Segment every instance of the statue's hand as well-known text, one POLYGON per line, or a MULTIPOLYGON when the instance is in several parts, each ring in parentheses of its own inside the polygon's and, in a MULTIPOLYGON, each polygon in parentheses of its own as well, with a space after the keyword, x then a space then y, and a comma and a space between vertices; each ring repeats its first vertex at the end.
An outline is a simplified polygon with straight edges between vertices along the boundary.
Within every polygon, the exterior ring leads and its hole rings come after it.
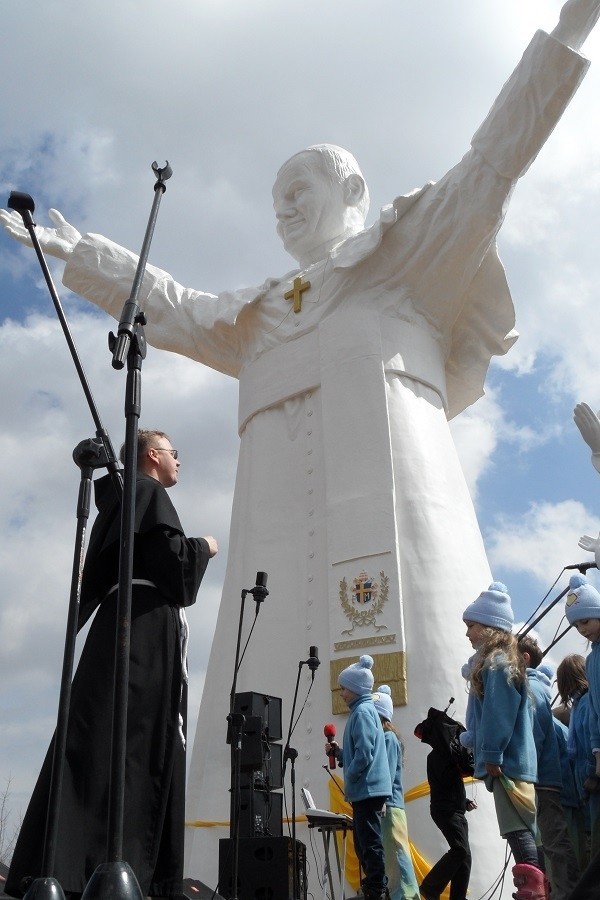
POLYGON ((587 551, 594 553, 596 566, 600 570, 600 535, 595 539, 587 535, 583 535, 578 542, 579 547, 587 551))
MULTIPOLYGON (((57 209, 49 209, 49 217, 56 227, 52 228, 36 225, 36 234, 43 250, 50 255, 64 260, 68 259, 74 247, 81 238, 81 234, 66 220, 57 209)), ((6 233, 28 246, 32 246, 31 238, 20 214, 16 211, 0 210, 0 219, 6 233)))
MULTIPOLYGON (((576 405, 574 412, 574 420, 584 440, 591 449, 593 454, 600 454, 600 420, 598 416, 590 407, 587 403, 582 402, 576 405)), ((599 467, 600 463, 593 458, 592 459, 595 468, 600 471, 599 467)))
POLYGON ((579 539, 578 545, 580 548, 590 552, 596 553, 600 546, 600 539, 591 537, 592 536, 584 535, 579 539))
POLYGON ((594 27, 600 15, 600 0, 566 0, 561 10, 559 22, 552 32, 553 37, 575 50, 579 50, 594 27))

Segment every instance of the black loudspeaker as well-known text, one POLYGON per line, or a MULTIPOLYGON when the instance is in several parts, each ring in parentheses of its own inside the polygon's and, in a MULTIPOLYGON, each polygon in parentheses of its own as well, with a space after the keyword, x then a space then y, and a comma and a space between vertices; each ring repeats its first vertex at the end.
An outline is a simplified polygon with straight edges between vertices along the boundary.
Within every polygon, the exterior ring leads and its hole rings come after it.
MULTIPOLYGON (((242 838, 253 838, 261 836, 271 836, 280 837, 283 831, 282 820, 282 807, 283 795, 280 793, 260 791, 241 788, 240 793, 239 816, 239 833, 242 838)), ((231 820, 234 821, 233 808, 231 814, 231 820)))
MULTIPOLYGON (((288 837, 266 837, 258 838, 240 839, 239 844, 237 889, 232 885, 232 863, 233 841, 229 839, 220 839, 219 844, 219 890, 221 895, 227 897, 235 896, 241 900, 294 900, 293 869, 293 848, 292 839, 288 837)), ((296 854, 298 893, 298 900, 307 900, 306 872, 306 849, 303 843, 296 841, 296 854)))
POLYGON ((251 788, 264 791, 275 790, 283 787, 283 770, 282 766, 283 748, 281 744, 271 744, 263 745, 264 755, 262 766, 254 768, 244 766, 240 773, 240 784, 242 788, 251 788))
POLYGON ((240 760, 240 766, 241 770, 258 770, 264 768, 265 757, 269 750, 269 746, 264 737, 262 728, 263 724, 261 717, 257 716, 247 716, 244 723, 242 745, 240 760))
POLYGON ((263 719, 264 727, 268 741, 277 741, 282 739, 282 702, 280 698, 254 692, 235 693, 234 704, 234 712, 249 716, 258 716, 263 719))

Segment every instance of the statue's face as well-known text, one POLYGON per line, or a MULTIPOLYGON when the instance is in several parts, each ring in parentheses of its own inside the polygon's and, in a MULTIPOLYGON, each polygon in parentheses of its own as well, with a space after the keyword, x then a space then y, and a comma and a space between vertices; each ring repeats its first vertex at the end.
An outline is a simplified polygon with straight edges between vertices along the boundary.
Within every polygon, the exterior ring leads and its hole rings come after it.
POLYGON ((292 158, 278 174, 273 190, 273 203, 277 219, 277 231, 283 242, 285 248, 297 261, 310 256, 320 247, 344 235, 348 207, 344 199, 344 187, 326 172, 319 159, 314 153, 308 152, 292 158))

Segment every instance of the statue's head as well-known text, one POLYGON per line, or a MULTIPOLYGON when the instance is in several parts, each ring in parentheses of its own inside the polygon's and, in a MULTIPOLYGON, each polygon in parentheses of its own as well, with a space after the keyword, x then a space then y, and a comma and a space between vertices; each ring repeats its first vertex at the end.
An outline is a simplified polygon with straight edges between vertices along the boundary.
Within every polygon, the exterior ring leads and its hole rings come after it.
POLYGON ((347 151, 333 145, 323 144, 309 147, 288 159, 279 170, 273 189, 274 208, 277 216, 277 230, 287 251, 303 265, 315 262, 324 257, 336 243, 362 230, 369 207, 368 189, 355 158, 347 151))

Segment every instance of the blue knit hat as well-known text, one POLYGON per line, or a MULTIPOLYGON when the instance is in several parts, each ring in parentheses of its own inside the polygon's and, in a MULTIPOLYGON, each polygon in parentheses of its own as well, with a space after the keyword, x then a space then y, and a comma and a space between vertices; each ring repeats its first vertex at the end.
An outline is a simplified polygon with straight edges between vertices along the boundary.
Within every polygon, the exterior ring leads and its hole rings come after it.
POLYGON ((514 616, 507 587, 502 582, 492 582, 487 590, 482 592, 477 599, 466 608, 463 614, 463 622, 474 622, 511 633, 514 622, 514 616))
POLYGON ((600 594, 588 581, 586 577, 580 574, 572 575, 569 582, 570 590, 566 598, 565 611, 566 617, 570 624, 583 619, 600 619, 600 594))
POLYGON ((357 695, 371 694, 374 683, 374 677, 371 670, 374 663, 373 657, 367 655, 363 655, 358 662, 347 667, 338 675, 338 683, 357 695))
POLYGON ((379 715, 385 719, 391 721, 393 714, 394 705, 391 695, 391 688, 386 684, 378 686, 377 690, 372 696, 373 702, 379 715))

